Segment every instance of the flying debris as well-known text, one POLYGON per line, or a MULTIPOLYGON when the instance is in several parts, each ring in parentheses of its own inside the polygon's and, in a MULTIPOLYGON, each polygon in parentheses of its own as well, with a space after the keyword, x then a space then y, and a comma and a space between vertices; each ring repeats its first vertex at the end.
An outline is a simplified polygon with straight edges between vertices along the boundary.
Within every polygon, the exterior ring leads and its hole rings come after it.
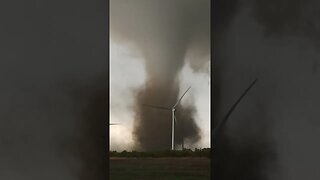
POLYGON ((175 134, 174 130, 175 130, 176 117, 175 113, 177 105, 178 106, 182 99, 189 90, 192 87, 189 87, 178 100, 171 108, 161 106, 157 106, 153 105, 143 104, 145 106, 152 108, 160 109, 165 110, 171 111, 172 113, 172 133, 171 138, 172 138, 171 142, 172 140, 171 146, 171 150, 174 150, 175 149, 174 144, 175 146, 174 142, 175 134))

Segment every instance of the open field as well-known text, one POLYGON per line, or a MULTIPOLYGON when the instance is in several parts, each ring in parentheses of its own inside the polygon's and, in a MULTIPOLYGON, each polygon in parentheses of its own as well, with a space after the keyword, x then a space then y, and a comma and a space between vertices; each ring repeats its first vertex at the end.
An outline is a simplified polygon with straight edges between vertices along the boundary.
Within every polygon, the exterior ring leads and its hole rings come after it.
POLYGON ((205 157, 188 157, 148 158, 132 158, 114 157, 110 157, 110 180, 210 180, 210 159, 205 157))

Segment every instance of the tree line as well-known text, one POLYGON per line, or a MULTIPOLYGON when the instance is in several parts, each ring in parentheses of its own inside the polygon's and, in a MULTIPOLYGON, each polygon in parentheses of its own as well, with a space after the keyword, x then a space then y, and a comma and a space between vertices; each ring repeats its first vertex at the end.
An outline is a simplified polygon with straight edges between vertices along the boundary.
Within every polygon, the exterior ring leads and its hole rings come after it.
POLYGON ((184 148, 186 149, 180 150, 170 150, 158 151, 154 151, 146 152, 148 151, 142 152, 144 151, 127 151, 125 150, 121 152, 114 151, 110 151, 109 153, 109 157, 126 157, 130 158, 130 157, 134 158, 143 157, 151 157, 155 158, 160 157, 208 157, 209 159, 210 155, 210 148, 195 148, 194 150, 184 148))

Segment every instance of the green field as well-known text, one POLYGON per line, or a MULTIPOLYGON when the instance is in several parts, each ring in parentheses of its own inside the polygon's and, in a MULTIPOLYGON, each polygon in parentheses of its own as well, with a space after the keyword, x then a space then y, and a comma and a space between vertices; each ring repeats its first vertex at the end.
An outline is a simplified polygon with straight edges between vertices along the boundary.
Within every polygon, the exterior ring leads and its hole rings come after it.
POLYGON ((109 163, 110 161, 110 180, 210 180, 210 159, 205 157, 185 157, 151 158, 135 158, 115 157, 111 157, 109 163))

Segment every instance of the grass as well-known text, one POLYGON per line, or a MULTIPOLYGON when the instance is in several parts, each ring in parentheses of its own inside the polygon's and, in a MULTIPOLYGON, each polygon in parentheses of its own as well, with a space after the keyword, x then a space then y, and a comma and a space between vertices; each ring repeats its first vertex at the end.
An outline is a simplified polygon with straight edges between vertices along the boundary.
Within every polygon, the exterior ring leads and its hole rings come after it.
POLYGON ((144 158, 139 158, 113 157, 110 157, 110 180, 210 180, 210 159, 205 157, 174 157, 144 158))
POLYGON ((139 157, 139 158, 144 157, 152 157, 156 158, 163 157, 210 157, 210 148, 197 149, 197 148, 194 150, 188 149, 178 150, 174 150, 154 151, 141 152, 133 151, 130 152, 126 151, 119 152, 115 151, 110 151, 109 154, 110 157, 130 157, 134 158, 139 157))

